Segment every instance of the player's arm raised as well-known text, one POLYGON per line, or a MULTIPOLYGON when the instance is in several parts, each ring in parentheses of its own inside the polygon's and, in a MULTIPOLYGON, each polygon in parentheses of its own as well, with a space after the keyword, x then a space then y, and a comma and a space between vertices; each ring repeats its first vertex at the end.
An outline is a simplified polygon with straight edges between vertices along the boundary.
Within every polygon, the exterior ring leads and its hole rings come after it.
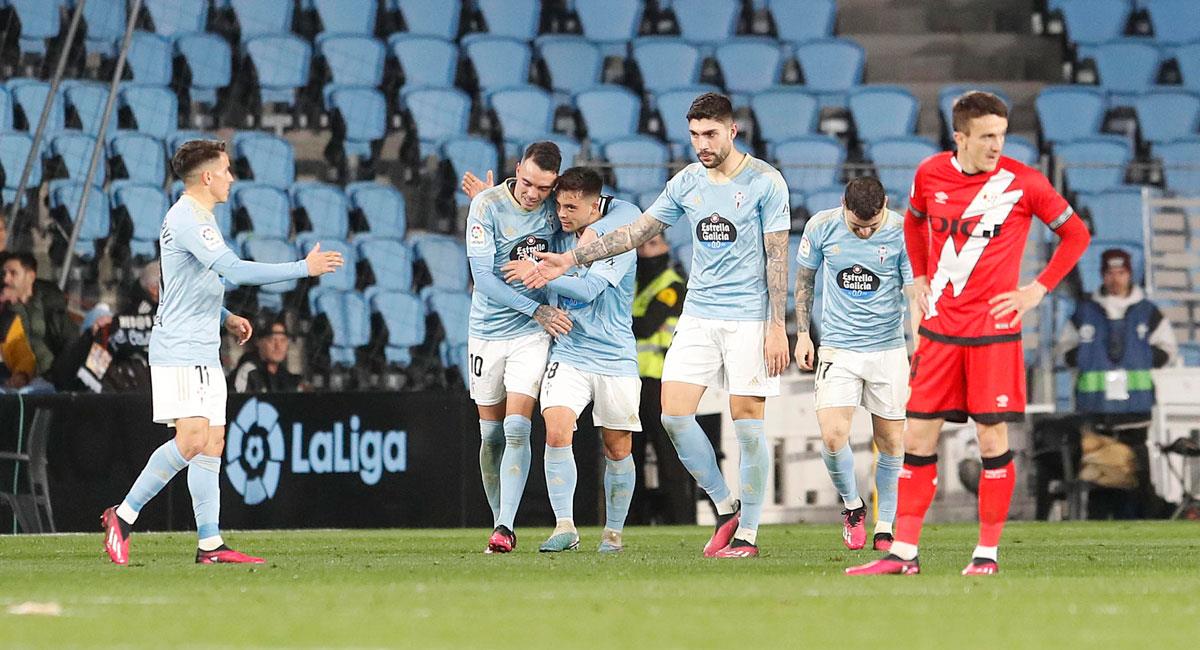
POLYGON ((668 225, 648 213, 643 213, 636 221, 606 234, 590 244, 585 244, 565 253, 534 253, 542 261, 523 278, 525 285, 530 288, 542 288, 550 281, 561 276, 572 266, 584 266, 598 260, 609 258, 631 250, 665 230, 668 225))
POLYGON ((790 363, 785 325, 787 290, 787 280, 788 231, 783 230, 764 233, 764 244, 766 256, 766 279, 770 313, 768 319, 764 347, 764 355, 769 376, 776 376, 782 373, 790 363))
POLYGON ((815 351, 810 333, 811 317, 815 296, 816 269, 811 269, 801 264, 797 273, 795 295, 795 312, 797 328, 797 342, 795 352, 795 357, 798 364, 803 370, 812 370, 815 351))

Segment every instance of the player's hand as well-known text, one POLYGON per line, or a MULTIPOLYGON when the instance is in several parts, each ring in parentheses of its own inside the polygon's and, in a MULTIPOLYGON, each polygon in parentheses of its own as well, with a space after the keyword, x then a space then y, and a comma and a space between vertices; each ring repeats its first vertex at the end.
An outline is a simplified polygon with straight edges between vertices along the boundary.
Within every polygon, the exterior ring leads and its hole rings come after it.
POLYGON ((253 332, 252 326, 249 320, 243 317, 232 314, 226 318, 224 325, 227 331, 234 335, 239 345, 245 344, 250 338, 253 332))
POLYGON ((567 333, 571 330, 572 326, 571 320, 564 310, 546 305, 541 305, 535 311, 533 318, 550 334, 555 337, 563 335, 567 333))
POLYGON ((468 197, 472 199, 479 193, 493 186, 494 186, 494 176, 492 170, 488 170, 486 174, 486 182, 480 179, 469 171, 465 172, 461 184, 461 189, 468 197))
POLYGON ((790 361, 786 331, 782 325, 768 325, 764 346, 764 357, 767 367, 768 376, 772 377, 780 375, 786 369, 790 361))
POLYGON ((321 252, 320 247, 320 243, 318 241, 305 258, 308 270, 308 276, 313 277, 335 271, 344 265, 344 259, 340 252, 321 252))
POLYGON ((799 332, 795 349, 795 358, 799 366, 802 370, 811 371, 813 368, 813 359, 815 355, 815 349, 811 338, 808 332, 799 332))
POLYGON ((930 298, 932 293, 928 276, 914 277, 913 290, 916 301, 916 305, 919 311, 918 314, 921 319, 925 318, 930 312, 930 298))
POLYGON ((562 276, 572 265, 572 256, 565 253, 553 253, 536 251, 532 253, 539 259, 539 263, 523 276, 522 280, 527 288, 534 289, 542 288, 550 281, 562 276))
POLYGON ((503 265, 501 269, 504 273, 504 281, 510 283, 516 283, 522 281, 525 276, 532 271, 536 264, 531 261, 522 259, 510 261, 503 265))
POLYGON ((1000 294, 990 299, 989 304, 993 306, 989 313, 997 320, 1004 320, 1005 316, 1010 313, 1014 313, 1008 324, 1009 328, 1017 326, 1024 314, 1038 305, 1047 293, 1047 288, 1035 280, 1029 284, 1018 289, 1000 294))

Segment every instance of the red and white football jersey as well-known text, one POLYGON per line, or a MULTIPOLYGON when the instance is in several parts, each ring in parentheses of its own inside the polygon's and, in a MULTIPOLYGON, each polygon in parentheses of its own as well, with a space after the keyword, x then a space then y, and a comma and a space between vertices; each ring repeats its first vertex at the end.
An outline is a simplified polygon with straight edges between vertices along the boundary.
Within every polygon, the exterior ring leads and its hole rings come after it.
POLYGON ((1018 287, 1023 253, 1033 215, 1055 230, 1073 214, 1068 203, 1039 171, 1004 156, 992 172, 965 174, 952 151, 940 153, 923 161, 916 171, 911 195, 909 219, 923 217, 929 245, 927 269, 913 268, 914 276, 926 275, 931 286, 930 309, 922 327, 950 343, 977 344, 1019 338, 1020 326, 1010 327, 1011 313, 998 320, 990 315, 990 298, 1018 287))

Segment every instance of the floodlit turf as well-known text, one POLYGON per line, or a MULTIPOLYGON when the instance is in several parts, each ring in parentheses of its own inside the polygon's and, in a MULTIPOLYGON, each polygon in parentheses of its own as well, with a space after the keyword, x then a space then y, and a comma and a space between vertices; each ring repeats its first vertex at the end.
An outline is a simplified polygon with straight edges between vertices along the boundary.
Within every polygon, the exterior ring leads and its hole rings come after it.
POLYGON ((134 534, 130 567, 113 567, 102 554, 100 534, 35 537, 0 536, 0 648, 88 646, 155 647, 252 647, 563 648, 922 648, 1195 648, 1200 634, 1200 526, 1195 522, 1011 524, 1005 534, 999 577, 964 578, 958 574, 975 542, 974 525, 927 526, 922 554, 923 575, 852 578, 841 575, 845 566, 874 558, 876 553, 844 551, 834 526, 769 526, 759 532, 765 555, 757 560, 704 560, 699 552, 708 534, 700 527, 632 528, 626 534, 627 552, 615 557, 595 554, 599 531, 584 528, 581 550, 556 556, 536 553, 547 529, 519 529, 519 551, 509 556, 483 556, 487 530, 242 532, 228 535, 234 547, 269 558, 264 567, 193 565, 194 538, 187 534, 134 534), (61 616, 16 615, 4 612, 27 601, 59 603, 61 616))

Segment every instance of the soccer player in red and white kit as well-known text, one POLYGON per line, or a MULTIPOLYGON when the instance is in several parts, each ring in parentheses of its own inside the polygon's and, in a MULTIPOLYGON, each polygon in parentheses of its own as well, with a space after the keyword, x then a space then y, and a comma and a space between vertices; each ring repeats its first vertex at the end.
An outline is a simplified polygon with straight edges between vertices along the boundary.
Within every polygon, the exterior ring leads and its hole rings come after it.
POLYGON ((918 544, 923 520, 937 488, 937 442, 943 423, 975 420, 983 467, 978 493, 979 541, 963 575, 986 575, 998 573, 997 550, 1016 480, 1006 423, 1023 421, 1025 405, 1025 371, 1020 326, 1021 317, 1059 283, 1080 258, 1090 239, 1086 226, 1040 172, 1001 154, 1008 123, 1006 104, 990 92, 970 92, 956 99, 951 111, 957 152, 944 152, 925 159, 917 169, 905 222, 906 247, 912 264, 919 306, 923 313, 918 345, 911 364, 905 458, 899 481, 899 499, 892 547, 884 558, 845 570, 849 575, 918 574, 918 544), (1018 288, 1020 265, 1034 215, 1061 239, 1047 266, 1033 282, 1018 288))

